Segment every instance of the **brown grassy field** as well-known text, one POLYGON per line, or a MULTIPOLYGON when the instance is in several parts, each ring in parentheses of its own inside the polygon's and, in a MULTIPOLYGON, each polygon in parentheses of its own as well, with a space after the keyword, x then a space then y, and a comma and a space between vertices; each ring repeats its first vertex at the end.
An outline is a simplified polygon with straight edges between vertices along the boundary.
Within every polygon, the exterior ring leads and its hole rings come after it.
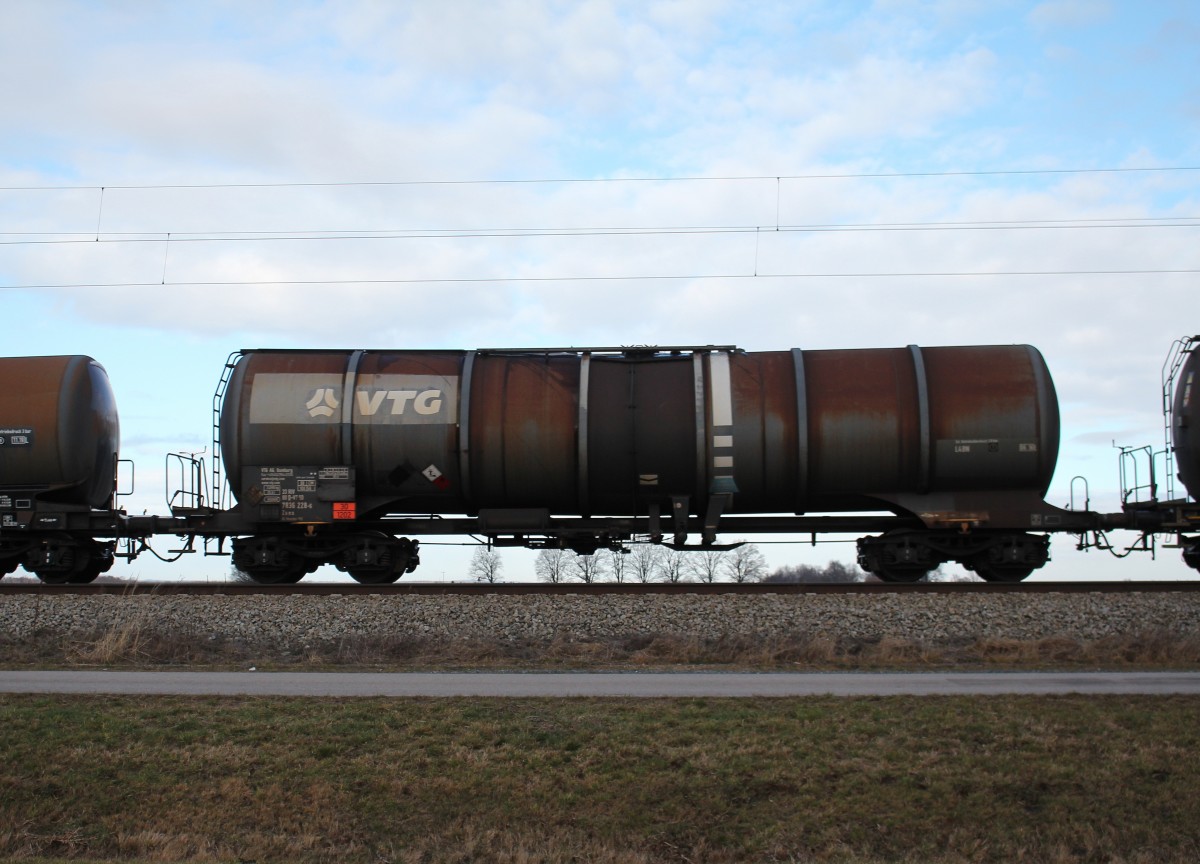
MULTIPOLYGON (((917 698, 743 700, 221 699, 0 696, 0 861, 373 862, 802 862, 976 864, 1011 861, 1166 864, 1200 861, 1200 699, 1187 697, 917 698)), ((297 655, 211 640, 179 639, 135 623, 73 639, 0 640, 3 666, 152 668, 166 666, 320 669, 987 669, 1198 668, 1200 637, 1155 633, 1087 642, 1063 638, 1025 642, 989 639, 935 645, 906 640, 744 639, 709 642, 653 637, 620 640, 493 643, 389 639, 341 641, 297 655)))
POLYGON ((802 636, 775 639, 750 637, 708 640, 661 636, 579 640, 563 639, 502 642, 400 638, 349 638, 312 647, 302 654, 250 646, 226 640, 165 634, 137 621, 67 639, 49 633, 18 640, 0 637, 0 665, 7 667, 152 666, 173 665, 224 667, 255 665, 259 668, 484 669, 627 669, 709 667, 766 670, 809 670, 989 668, 1039 669, 1044 668, 1200 668, 1200 634, 1149 632, 1088 641, 1063 637, 1025 641, 985 637, 940 643, 895 638, 850 640, 802 636))
POLYGON ((1123 862, 1149 864, 1200 861, 1200 699, 1183 697, 917 698, 742 700, 203 699, 0 696, 0 858, 7 860, 527 862, 1123 862))

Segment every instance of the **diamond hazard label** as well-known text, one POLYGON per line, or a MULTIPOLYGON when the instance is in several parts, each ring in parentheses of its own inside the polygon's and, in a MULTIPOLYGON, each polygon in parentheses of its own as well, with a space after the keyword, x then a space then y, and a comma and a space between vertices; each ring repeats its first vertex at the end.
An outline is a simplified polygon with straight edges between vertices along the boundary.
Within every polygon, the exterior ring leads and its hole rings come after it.
POLYGON ((444 490, 448 488, 450 484, 448 480, 443 474, 435 465, 432 464, 422 471, 423 475, 440 490, 444 490))

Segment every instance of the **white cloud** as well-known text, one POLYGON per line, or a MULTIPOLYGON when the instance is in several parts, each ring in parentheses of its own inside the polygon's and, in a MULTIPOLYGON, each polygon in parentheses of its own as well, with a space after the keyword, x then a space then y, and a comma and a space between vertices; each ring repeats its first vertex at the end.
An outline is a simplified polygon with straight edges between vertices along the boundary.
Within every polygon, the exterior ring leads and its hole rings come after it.
POLYGON ((1050 0, 1036 6, 1029 14, 1029 20, 1037 27, 1046 29, 1071 28, 1092 26, 1108 19, 1112 13, 1112 4, 1107 0, 1050 0))

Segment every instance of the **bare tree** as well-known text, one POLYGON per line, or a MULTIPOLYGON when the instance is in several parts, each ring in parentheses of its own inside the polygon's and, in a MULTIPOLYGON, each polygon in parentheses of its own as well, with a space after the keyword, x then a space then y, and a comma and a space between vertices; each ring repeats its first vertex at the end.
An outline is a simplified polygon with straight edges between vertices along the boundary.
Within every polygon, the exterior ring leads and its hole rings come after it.
POLYGON ((687 572, 701 582, 706 583, 713 583, 724 569, 724 562, 728 553, 724 550, 716 550, 711 549, 687 553, 686 566, 687 572))
POLYGON ((808 565, 785 565, 775 570, 769 575, 763 577, 761 581, 768 583, 845 583, 865 581, 867 574, 854 565, 849 565, 836 561, 830 561, 825 568, 808 565))
POLYGON ((686 553, 663 547, 662 556, 658 570, 664 582, 675 583, 684 581, 687 574, 686 561, 686 553))
POLYGON ((629 563, 633 578, 642 583, 647 583, 654 580, 659 570, 664 551, 663 547, 655 544, 641 543, 632 547, 629 556, 629 563))
POLYGON ((542 581, 558 584, 566 580, 569 570, 570 560, 568 551, 560 549, 542 549, 535 558, 534 567, 536 577, 542 581))
POLYGON ((469 566, 469 575, 478 582, 496 583, 499 578, 499 573, 503 565, 500 555, 494 549, 484 546, 478 546, 475 551, 469 566))
POLYGON ((605 554, 608 562, 608 569, 611 573, 615 582, 620 583, 624 582, 626 575, 630 572, 631 568, 629 558, 629 550, 623 547, 620 549, 614 550, 610 550, 605 554))
POLYGON ((766 573, 767 567, 765 557, 755 544, 745 543, 731 550, 725 561, 725 572, 734 583, 742 583, 761 580, 766 573))
POLYGON ((590 584, 601 580, 607 571, 606 555, 598 554, 576 555, 571 561, 571 567, 573 574, 583 582, 590 584))

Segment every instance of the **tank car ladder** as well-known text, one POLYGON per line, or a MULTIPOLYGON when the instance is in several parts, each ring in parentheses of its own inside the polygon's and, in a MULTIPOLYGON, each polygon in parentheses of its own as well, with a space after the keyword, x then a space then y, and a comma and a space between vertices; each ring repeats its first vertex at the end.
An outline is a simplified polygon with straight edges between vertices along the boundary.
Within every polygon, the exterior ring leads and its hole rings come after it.
POLYGON ((227 480, 222 473, 222 445, 220 431, 221 409, 232 375, 244 352, 239 350, 233 352, 228 356, 213 398, 212 407, 212 451, 212 484, 213 506, 219 511, 232 496, 227 480))

